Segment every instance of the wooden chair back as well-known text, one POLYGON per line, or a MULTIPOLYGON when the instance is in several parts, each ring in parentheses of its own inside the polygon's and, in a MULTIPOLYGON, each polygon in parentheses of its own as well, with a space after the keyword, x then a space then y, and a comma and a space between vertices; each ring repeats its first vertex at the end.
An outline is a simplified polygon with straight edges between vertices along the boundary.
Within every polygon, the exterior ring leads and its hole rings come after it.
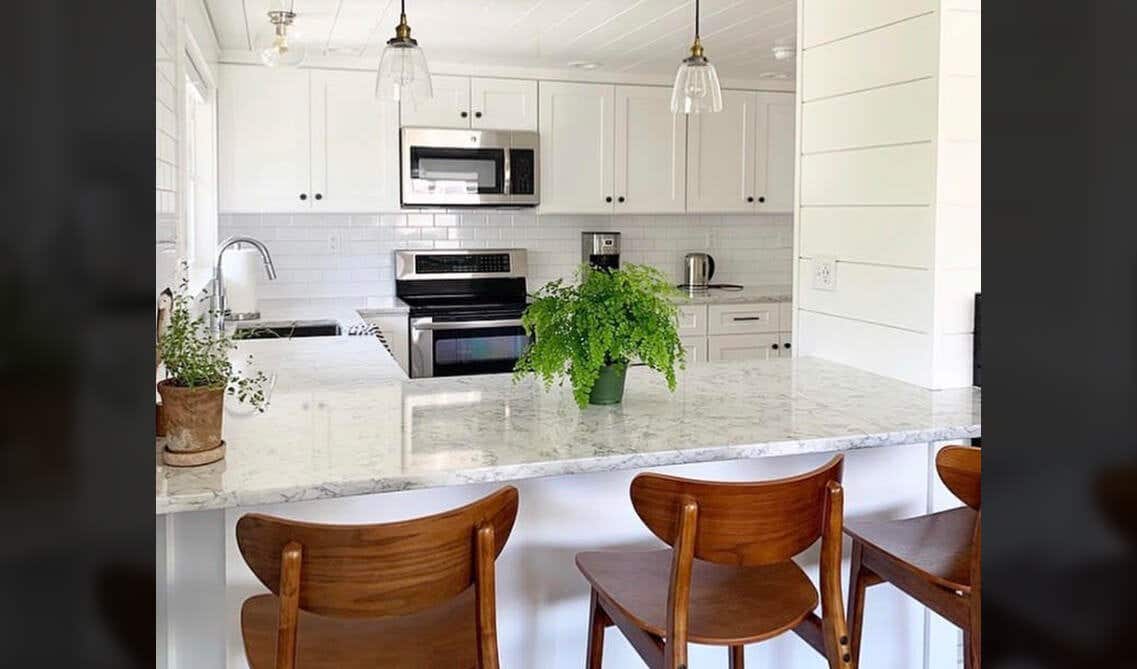
POLYGON ((430 516, 398 522, 364 525, 330 525, 295 521, 259 514, 247 514, 239 520, 236 531, 239 550, 256 577, 272 592, 281 597, 282 565, 299 553, 299 581, 284 588, 298 588, 298 601, 300 609, 323 615, 342 617, 382 617, 415 613, 451 599, 475 583, 479 549, 487 554, 491 575, 493 558, 500 554, 512 530, 518 509, 518 491, 508 486, 463 507, 430 516), (485 537, 493 538, 488 546, 478 547, 485 537))
POLYGON ((673 547, 679 538, 682 509, 692 500, 697 508, 694 526, 694 557, 716 563, 749 566, 769 564, 789 559, 812 545, 822 534, 827 487, 830 482, 840 483, 843 467, 843 455, 839 454, 822 467, 797 476, 764 482, 712 482, 648 473, 638 475, 631 484, 631 499, 637 514, 654 534, 673 547))
POLYGON ((937 471, 944 484, 954 495, 971 508, 979 510, 981 503, 981 449, 977 447, 953 445, 943 447, 935 457, 937 471))

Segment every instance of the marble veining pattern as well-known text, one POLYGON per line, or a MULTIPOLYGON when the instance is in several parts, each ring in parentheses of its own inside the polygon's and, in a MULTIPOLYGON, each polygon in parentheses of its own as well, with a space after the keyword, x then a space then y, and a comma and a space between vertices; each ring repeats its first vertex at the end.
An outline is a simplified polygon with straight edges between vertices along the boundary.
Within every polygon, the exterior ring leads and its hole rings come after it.
POLYGON ((323 337, 281 341, 244 341, 234 359, 254 354, 254 364, 272 375, 271 405, 263 415, 234 404, 227 405, 224 434, 228 448, 224 461, 191 470, 156 466, 156 510, 158 514, 344 496, 419 488, 719 460, 842 450, 973 437, 980 435, 980 393, 977 388, 931 391, 818 359, 805 358, 698 365, 681 372, 677 392, 670 394, 661 378, 645 368, 631 368, 623 405, 577 409, 566 386, 545 390, 532 379, 515 384, 509 374, 409 380, 373 337, 323 337))

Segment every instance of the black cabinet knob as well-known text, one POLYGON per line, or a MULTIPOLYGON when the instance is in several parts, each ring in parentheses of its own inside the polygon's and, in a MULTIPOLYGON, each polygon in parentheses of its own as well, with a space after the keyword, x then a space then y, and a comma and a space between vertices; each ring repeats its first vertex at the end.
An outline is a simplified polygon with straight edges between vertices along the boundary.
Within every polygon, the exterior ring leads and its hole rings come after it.
POLYGON ((777 350, 779 349, 779 345, 775 343, 775 344, 772 345, 772 349, 777 350))
POLYGON ((304 200, 306 200, 308 196, 307 195, 306 193, 302 193, 299 195, 299 199, 303 201, 304 200))
POLYGON ((750 196, 749 195, 746 199, 747 202, 754 202, 754 197, 750 196))
POLYGON ((464 111, 463 110, 460 114, 462 118, 467 118, 468 116, 468 112, 464 111))
POLYGON ((625 201, 625 197, 624 196, 620 196, 617 198, 618 202, 622 203, 625 201))
POLYGON ((322 196, 323 197, 321 193, 316 193, 315 195, 315 199, 318 200, 322 200, 322 196))
POLYGON ((758 199, 759 204, 760 203, 764 203, 766 199, 764 196, 760 196, 758 199))
POLYGON ((605 199, 606 202, 611 203, 613 200, 614 199, 610 196, 607 196, 605 199))
POLYGON ((474 113, 476 118, 481 118, 482 116, 482 112, 480 111, 474 113))
POLYGON ((785 349, 789 350, 790 348, 791 350, 791 343, 788 342, 783 345, 785 349))

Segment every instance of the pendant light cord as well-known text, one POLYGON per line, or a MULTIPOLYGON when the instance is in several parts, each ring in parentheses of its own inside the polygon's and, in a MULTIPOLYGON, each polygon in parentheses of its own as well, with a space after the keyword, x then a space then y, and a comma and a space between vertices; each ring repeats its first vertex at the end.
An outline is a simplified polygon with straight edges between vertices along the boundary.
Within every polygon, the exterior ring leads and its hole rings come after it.
POLYGON ((695 8, 696 12, 695 21, 695 36, 697 39, 700 35, 699 23, 700 13, 700 4, 699 0, 695 0, 695 8))

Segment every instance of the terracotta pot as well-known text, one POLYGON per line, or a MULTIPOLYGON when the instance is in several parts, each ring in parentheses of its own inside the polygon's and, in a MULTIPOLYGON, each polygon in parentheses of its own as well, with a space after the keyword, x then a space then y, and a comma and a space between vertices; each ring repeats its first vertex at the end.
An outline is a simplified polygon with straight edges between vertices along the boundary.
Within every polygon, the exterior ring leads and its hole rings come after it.
POLYGON ((158 383, 158 391, 162 399, 163 415, 167 441, 166 449, 175 452, 197 452, 217 448, 222 442, 221 436, 225 387, 198 387, 190 388, 173 385, 168 379, 158 383))

